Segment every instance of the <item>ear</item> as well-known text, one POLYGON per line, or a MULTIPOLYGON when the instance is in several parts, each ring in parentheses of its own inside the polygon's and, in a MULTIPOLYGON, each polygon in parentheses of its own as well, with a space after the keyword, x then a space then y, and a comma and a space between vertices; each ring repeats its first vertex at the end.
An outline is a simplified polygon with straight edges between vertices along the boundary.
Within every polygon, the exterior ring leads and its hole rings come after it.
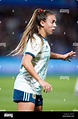
POLYGON ((41 20, 40 23, 41 26, 44 27, 45 21, 41 20))

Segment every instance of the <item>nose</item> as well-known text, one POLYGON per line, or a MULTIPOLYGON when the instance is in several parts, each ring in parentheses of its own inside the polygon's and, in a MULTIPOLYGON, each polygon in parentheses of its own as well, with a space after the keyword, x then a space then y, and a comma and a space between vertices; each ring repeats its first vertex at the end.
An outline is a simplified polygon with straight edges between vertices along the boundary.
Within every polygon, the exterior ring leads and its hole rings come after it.
POLYGON ((54 21, 54 26, 56 29, 57 26, 55 22, 54 21))

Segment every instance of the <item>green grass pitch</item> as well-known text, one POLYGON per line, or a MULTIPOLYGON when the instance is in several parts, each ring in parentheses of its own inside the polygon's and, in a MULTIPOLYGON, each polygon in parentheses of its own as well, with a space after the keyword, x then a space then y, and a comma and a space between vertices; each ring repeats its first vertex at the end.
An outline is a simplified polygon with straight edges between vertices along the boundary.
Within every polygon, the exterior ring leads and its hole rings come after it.
MULTIPOLYGON (((52 85, 53 89, 51 92, 47 93, 43 92, 42 95, 43 93, 43 111, 78 111, 78 96, 75 96, 74 89, 77 78, 76 76, 69 76, 69 80, 65 79, 60 79, 60 76, 50 76, 52 77, 47 77, 46 80, 47 81, 52 85)), ((13 88, 15 77, 0 77, 0 111, 17 111, 17 104, 12 101, 13 92, 13 88)))

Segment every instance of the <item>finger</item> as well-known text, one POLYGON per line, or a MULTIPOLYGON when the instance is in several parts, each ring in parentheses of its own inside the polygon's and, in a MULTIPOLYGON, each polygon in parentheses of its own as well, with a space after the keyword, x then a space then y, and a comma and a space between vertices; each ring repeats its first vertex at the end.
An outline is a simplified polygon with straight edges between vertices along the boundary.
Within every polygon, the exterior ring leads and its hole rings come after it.
POLYGON ((51 85, 46 86, 44 87, 43 92, 47 92, 46 93, 51 91, 52 89, 51 85))
POLYGON ((77 53, 72 51, 71 50, 70 55, 73 55, 77 53))
POLYGON ((69 60, 68 58, 67 61, 71 62, 70 58, 69 60))
POLYGON ((71 55, 74 57, 76 57, 76 54, 71 55))
POLYGON ((77 55, 70 54, 69 57, 70 59, 74 59, 76 56, 77 55))

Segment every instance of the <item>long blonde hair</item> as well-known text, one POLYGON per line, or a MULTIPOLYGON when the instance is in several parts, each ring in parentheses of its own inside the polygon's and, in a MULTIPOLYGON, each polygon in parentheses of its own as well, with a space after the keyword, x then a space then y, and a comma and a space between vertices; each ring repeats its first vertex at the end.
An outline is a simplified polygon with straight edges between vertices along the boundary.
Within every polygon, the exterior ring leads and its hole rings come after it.
POLYGON ((19 43, 15 49, 10 53, 9 52, 8 56, 11 55, 13 56, 18 55, 22 55, 24 52, 24 50, 27 40, 30 38, 31 41, 33 37, 34 32, 35 33, 42 39, 41 35, 39 34, 38 33, 38 28, 41 27, 42 27, 40 23, 41 20, 45 21, 47 16, 47 14, 55 15, 54 14, 51 10, 44 10, 40 8, 38 9, 37 9, 34 11, 32 16, 26 27, 25 26, 25 31, 24 31, 21 39, 19 43))

